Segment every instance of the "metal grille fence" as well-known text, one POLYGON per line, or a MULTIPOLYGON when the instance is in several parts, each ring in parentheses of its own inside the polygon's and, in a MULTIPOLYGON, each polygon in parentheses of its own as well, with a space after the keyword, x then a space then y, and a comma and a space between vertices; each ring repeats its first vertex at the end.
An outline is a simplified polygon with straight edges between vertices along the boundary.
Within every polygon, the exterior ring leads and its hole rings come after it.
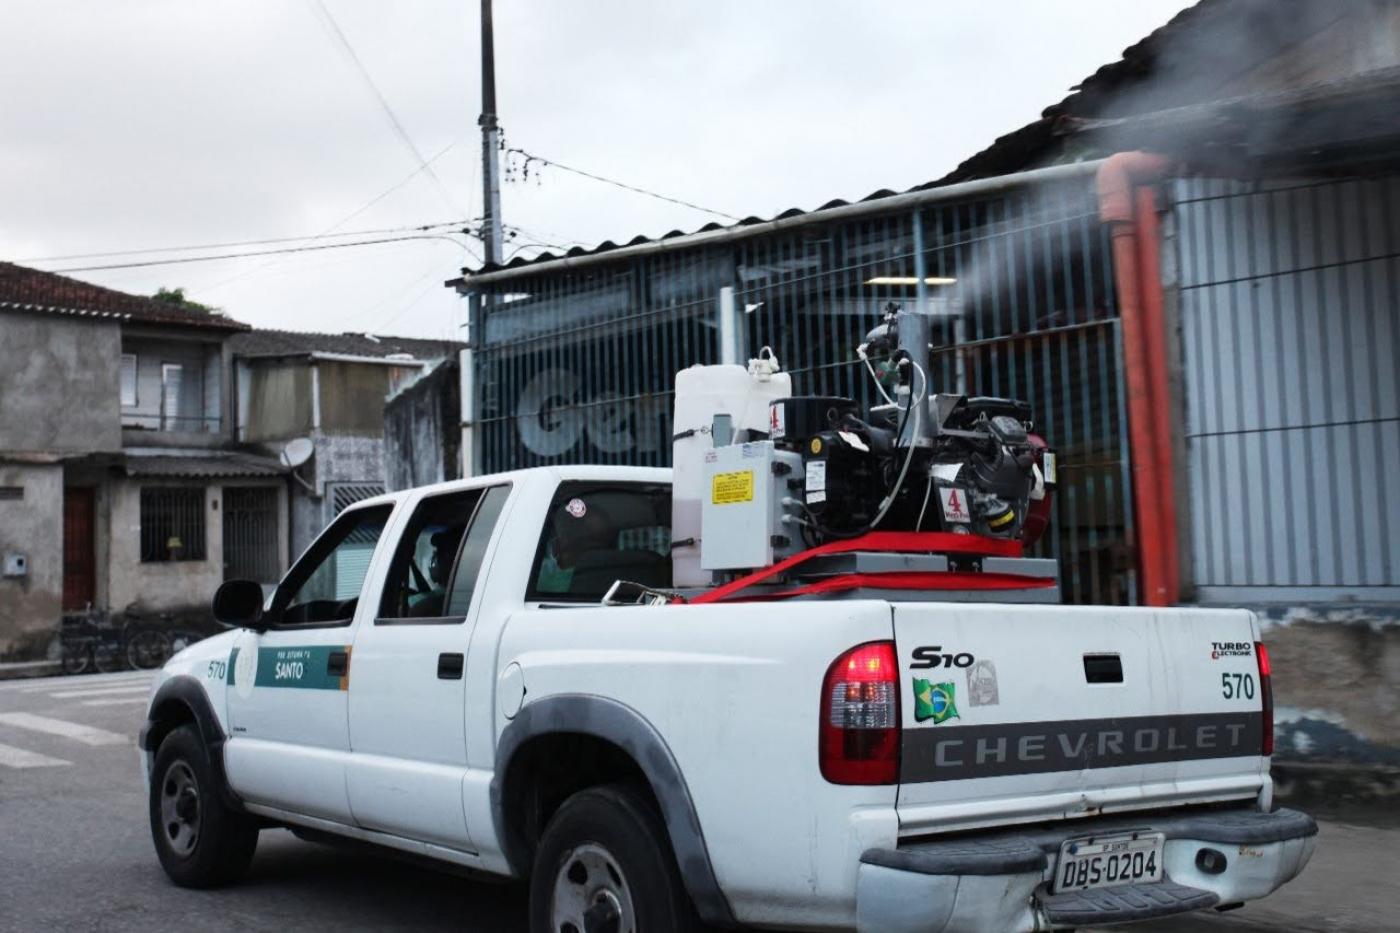
POLYGON ((1194 581, 1204 599, 1325 599, 1328 589, 1393 598, 1400 584, 1400 457, 1400 177, 1377 178, 1246 181, 1183 179, 1173 186, 1172 210, 1181 301, 1194 581))
POLYGON ((141 558, 142 562, 201 561, 206 559, 205 493, 202 488, 147 487, 140 489, 140 534, 141 558))
POLYGON ((325 518, 327 524, 348 507, 362 500, 381 495, 385 492, 383 484, 374 482, 336 482, 328 485, 329 491, 326 502, 330 511, 325 518))
POLYGON ((259 582, 276 582, 280 575, 278 536, 278 489, 269 487, 226 487, 223 491, 223 546, 225 578, 251 580, 259 582))
POLYGON ((814 222, 791 229, 579 267, 530 268, 476 288, 487 303, 473 338, 478 406, 474 423, 482 473, 557 462, 661 465, 670 463, 671 380, 686 365, 719 362, 720 289, 731 288, 749 354, 768 344, 793 378, 798 394, 845 395, 869 405, 875 393, 869 376, 855 362, 855 348, 889 308, 923 308, 933 316, 933 390, 1019 397, 1035 405, 1038 429, 1060 453, 1061 468, 1053 535, 1039 546, 1042 554, 1060 559, 1066 597, 1077 602, 1131 602, 1135 597, 1117 312, 1107 234, 1097 220, 1097 200, 1088 174, 1069 181, 1010 190, 979 200, 936 204, 842 221, 814 222))

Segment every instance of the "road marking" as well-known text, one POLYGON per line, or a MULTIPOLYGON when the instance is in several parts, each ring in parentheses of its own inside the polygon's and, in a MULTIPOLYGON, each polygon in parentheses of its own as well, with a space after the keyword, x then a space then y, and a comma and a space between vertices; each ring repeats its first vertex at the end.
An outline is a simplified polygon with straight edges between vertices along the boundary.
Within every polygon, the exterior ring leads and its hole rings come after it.
POLYGON ((153 678, 148 674, 139 674, 134 676, 78 676, 62 678, 49 678, 38 681, 33 681, 13 688, 25 693, 44 692, 56 689, 98 689, 117 686, 129 686, 137 684, 149 684, 153 678))
POLYGON ((21 712, 0 713, 0 724, 7 724, 15 727, 72 739, 82 743, 95 746, 121 744, 128 744, 131 740, 126 736, 93 727, 58 719, 21 712))
POLYGON ((12 746, 0 744, 0 766, 20 769, 27 768, 64 766, 71 765, 69 761, 51 757, 12 746))
POLYGON ((139 693, 148 693, 150 684, 135 684, 128 686, 101 687, 50 692, 48 696, 56 698, 66 698, 139 693))
POLYGON ((144 695, 140 696, 120 697, 114 697, 92 700, 83 700, 80 705, 89 706, 105 706, 122 703, 140 703, 144 704, 148 702, 148 698, 144 695))

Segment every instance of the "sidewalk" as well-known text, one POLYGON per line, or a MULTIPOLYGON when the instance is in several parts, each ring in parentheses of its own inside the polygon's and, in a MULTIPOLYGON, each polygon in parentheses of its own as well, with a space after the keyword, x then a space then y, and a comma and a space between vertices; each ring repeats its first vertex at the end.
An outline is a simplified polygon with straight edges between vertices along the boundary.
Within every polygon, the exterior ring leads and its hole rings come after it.
POLYGON ((23 678, 48 676, 60 672, 60 662, 56 660, 44 660, 42 661, 14 662, 0 662, 0 681, 23 678))

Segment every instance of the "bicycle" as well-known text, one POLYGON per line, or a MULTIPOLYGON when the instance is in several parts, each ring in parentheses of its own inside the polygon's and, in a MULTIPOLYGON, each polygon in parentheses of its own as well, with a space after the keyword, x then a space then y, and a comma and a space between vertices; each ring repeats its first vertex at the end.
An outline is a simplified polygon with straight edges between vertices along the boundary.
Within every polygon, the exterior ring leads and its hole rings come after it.
MULTIPOLYGON (((123 669, 150 670, 162 666, 172 653, 172 638, 168 632, 151 624, 152 620, 128 607, 121 624, 116 624, 106 610, 89 610, 85 613, 64 616, 62 620, 61 642, 61 670, 67 675, 82 674, 92 669, 100 673, 112 673, 123 669)), ((169 615, 162 615, 161 621, 169 623, 169 615)))

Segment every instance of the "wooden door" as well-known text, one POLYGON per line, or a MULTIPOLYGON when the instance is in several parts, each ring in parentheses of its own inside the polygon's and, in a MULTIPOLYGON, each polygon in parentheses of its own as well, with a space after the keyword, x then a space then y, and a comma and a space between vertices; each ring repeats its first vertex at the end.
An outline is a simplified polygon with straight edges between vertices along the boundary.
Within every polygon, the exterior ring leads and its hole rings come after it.
POLYGON ((95 601, 94 496, 94 489, 87 487, 67 487, 64 494, 63 573, 63 611, 80 611, 95 601))

